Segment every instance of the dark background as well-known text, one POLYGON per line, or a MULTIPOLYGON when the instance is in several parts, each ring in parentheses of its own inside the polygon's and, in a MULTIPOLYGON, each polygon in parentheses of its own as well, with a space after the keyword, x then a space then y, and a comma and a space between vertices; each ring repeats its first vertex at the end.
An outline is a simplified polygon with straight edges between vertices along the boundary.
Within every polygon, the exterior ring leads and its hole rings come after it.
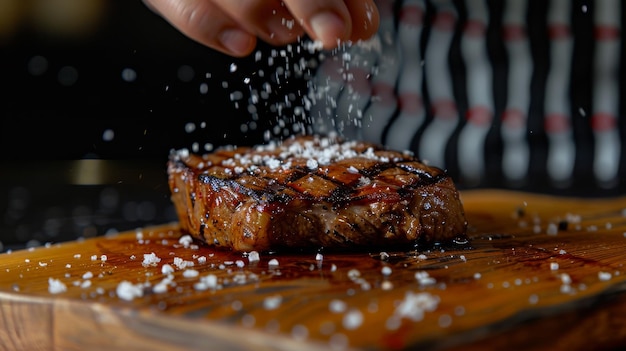
POLYGON ((167 223, 176 219, 169 198, 165 165, 170 150, 186 147, 202 151, 205 145, 252 144, 263 141, 263 132, 283 125, 298 104, 296 97, 304 88, 304 80, 297 76, 284 77, 276 68, 289 63, 292 55, 276 55, 276 51, 290 48, 269 48, 260 42, 257 55, 235 60, 189 40, 137 0, 75 0, 75 6, 94 6, 90 21, 84 21, 86 14, 65 18, 54 18, 53 11, 40 10, 46 0, 14 0, 12 6, 20 8, 11 15, 11 5, 0 11, 0 147, 4 154, 0 169, 0 250, 104 234, 152 224, 167 223), (248 101, 254 91, 268 91, 267 95, 250 110, 248 101), (284 103, 288 92, 291 99, 284 103), (71 26, 72 21, 83 23, 71 26))

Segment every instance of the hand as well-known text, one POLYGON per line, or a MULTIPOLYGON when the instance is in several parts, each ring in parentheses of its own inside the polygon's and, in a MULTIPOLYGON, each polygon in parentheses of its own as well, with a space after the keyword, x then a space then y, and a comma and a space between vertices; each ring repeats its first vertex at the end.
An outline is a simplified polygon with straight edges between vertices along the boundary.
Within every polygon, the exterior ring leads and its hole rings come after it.
POLYGON ((376 33, 379 23, 379 15, 374 0, 160 0, 144 0, 147 6, 162 16, 185 35, 202 44, 232 56, 240 57, 248 55, 255 49, 257 38, 273 45, 284 45, 296 41, 306 33, 312 39, 320 42, 325 49, 332 49, 342 42, 368 39, 376 33))

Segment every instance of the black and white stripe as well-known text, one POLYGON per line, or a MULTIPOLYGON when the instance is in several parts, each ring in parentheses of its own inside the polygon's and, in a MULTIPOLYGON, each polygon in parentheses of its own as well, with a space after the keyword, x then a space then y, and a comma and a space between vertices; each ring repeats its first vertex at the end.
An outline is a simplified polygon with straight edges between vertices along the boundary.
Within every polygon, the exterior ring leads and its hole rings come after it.
POLYGON ((394 148, 411 149, 421 158, 439 167, 446 168, 462 187, 492 186, 534 190, 623 192, 626 182, 621 179, 626 172, 623 139, 625 134, 624 115, 624 49, 621 38, 624 11, 620 0, 573 1, 565 0, 511 0, 501 1, 479 0, 380 0, 381 20, 379 35, 368 42, 333 51, 320 65, 310 96, 313 104, 311 115, 316 131, 335 130, 349 137, 384 143, 394 148))

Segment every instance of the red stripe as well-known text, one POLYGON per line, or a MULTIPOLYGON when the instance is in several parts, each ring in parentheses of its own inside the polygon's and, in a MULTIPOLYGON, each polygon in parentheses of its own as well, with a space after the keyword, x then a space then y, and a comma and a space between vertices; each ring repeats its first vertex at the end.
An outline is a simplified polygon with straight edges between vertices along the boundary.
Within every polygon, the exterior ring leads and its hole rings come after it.
POLYGON ((516 24, 508 24, 510 25, 505 25, 503 29, 503 36, 506 41, 517 41, 522 40, 526 38, 526 33, 525 29, 522 25, 516 24))
POLYGON ((455 14, 449 11, 443 11, 437 13, 433 21, 433 27, 441 31, 452 31, 454 28, 456 20, 455 14))
POLYGON ((394 86, 384 82, 376 82, 372 87, 372 96, 378 101, 382 104, 389 105, 393 104, 395 100, 394 86))
POLYGON ((617 119, 614 115, 607 113, 597 113, 592 116, 591 121, 591 126, 594 131, 606 131, 611 130, 616 128, 617 119))
POLYGON ((548 26, 548 32, 549 38, 553 40, 560 39, 565 39, 570 37, 571 36, 570 29, 569 25, 563 24, 552 24, 548 26))
POLYGON ((436 118, 449 119, 455 119, 458 117, 458 113, 456 103, 452 100, 445 99, 447 100, 442 100, 434 101, 432 106, 432 110, 433 114, 436 118))
POLYGON ((620 38, 621 33, 619 28, 615 26, 607 25, 597 25, 594 29, 594 36, 596 40, 615 40, 620 38))
POLYGON ((525 114, 521 110, 517 109, 509 109, 503 112, 502 119, 502 124, 511 129, 520 129, 525 127, 527 118, 525 114))
POLYGON ((566 131, 570 129, 570 118, 563 114, 558 113, 549 114, 545 116, 544 123, 544 127, 547 133, 554 133, 566 131))
POLYGON ((400 13, 400 22, 407 24, 419 26, 423 24, 423 12, 421 8, 415 5, 406 5, 401 8, 400 13))
POLYGON ((415 93, 403 93, 399 95, 399 107, 401 111, 410 114, 416 114, 420 112, 422 108, 422 101, 421 96, 415 93))
POLYGON ((492 114, 491 110, 484 106, 477 106, 468 110, 466 114, 467 121, 477 126, 482 126, 486 125, 490 123, 492 119, 492 114))
POLYGON ((476 20, 469 20, 465 25, 464 31, 465 35, 471 36, 474 37, 481 37, 485 35, 486 29, 486 24, 480 21, 476 20))

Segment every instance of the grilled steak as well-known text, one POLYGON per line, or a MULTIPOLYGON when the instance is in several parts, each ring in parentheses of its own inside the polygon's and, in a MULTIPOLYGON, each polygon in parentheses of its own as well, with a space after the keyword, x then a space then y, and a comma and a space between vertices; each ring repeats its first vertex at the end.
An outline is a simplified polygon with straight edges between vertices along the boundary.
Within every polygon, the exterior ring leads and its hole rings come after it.
POLYGON ((462 205, 453 181, 442 170, 424 165, 410 154, 386 149, 374 144, 316 136, 301 136, 254 147, 226 147, 204 155, 193 154, 185 150, 172 151, 168 163, 169 186, 182 229, 196 238, 213 245, 227 247, 239 251, 264 251, 285 248, 333 248, 386 247, 404 245, 409 249, 419 242, 445 241, 465 236, 466 222, 462 205))

